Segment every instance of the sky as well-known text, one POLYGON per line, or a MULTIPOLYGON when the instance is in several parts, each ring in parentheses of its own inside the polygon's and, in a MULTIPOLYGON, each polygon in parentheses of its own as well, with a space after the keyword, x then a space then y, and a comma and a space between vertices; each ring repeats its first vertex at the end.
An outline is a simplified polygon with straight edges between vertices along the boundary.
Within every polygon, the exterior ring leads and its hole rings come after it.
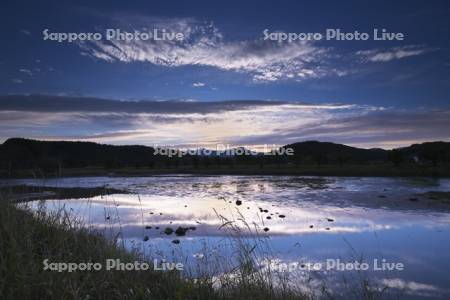
POLYGON ((0 49, 0 142, 14 136, 47 140, 79 140, 115 144, 139 144, 191 148, 202 147, 213 148, 220 144, 261 149, 266 145, 281 145, 308 140, 330 141, 365 148, 379 147, 388 149, 427 141, 450 140, 450 3, 445 1, 222 1, 68 1, 4 1, 0 15, 2 45, 0 49), (144 33, 164 32, 168 34, 164 40, 106 38, 108 30, 144 33), (99 33, 101 38, 88 40, 56 41, 65 33, 99 33), (339 40, 335 37, 327 38, 326 33, 338 30, 345 36, 339 40), (384 40, 375 40, 374 30, 388 32, 384 40), (309 34, 322 34, 322 38, 298 39, 309 34), (280 40, 281 34, 291 34, 292 40, 280 40), (358 39, 356 33, 367 33, 368 39, 358 39), (182 38, 174 39, 176 33, 182 38))

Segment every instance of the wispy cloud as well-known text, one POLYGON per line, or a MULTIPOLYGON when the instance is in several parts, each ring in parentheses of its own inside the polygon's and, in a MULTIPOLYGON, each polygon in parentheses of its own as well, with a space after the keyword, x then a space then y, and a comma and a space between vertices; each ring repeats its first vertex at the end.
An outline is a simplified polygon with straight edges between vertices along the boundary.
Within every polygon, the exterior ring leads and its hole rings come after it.
POLYGON ((195 82, 197 83, 193 83, 192 86, 195 87, 204 87, 205 85, 205 83, 201 82, 195 82))
POLYGON ((23 29, 19 31, 22 32, 20 33, 27 35, 31 35, 31 32, 29 30, 23 29))
POLYGON ((339 113, 335 114, 330 118, 326 118, 314 120, 306 125, 300 124, 296 127, 277 130, 272 134, 266 135, 257 135, 240 137, 234 142, 255 144, 265 142, 270 143, 277 143, 281 141, 317 140, 334 142, 367 148, 379 147, 386 148, 405 146, 420 142, 441 140, 450 141, 450 110, 402 110, 391 108, 359 107, 352 115, 339 113))
POLYGON ((188 114, 192 113, 203 114, 214 113, 246 109, 250 107, 270 107, 288 103, 281 101, 248 100, 230 101, 206 102, 192 101, 194 100, 184 101, 123 101, 111 99, 88 97, 78 97, 43 95, 8 95, 6 96, 0 96, 0 110, 43 112, 91 112, 95 113, 100 112, 123 113, 149 113, 170 115, 173 114, 188 114))
POLYGON ((319 62, 326 57, 328 49, 319 47, 310 42, 286 43, 279 43, 272 41, 265 41, 261 38, 253 40, 231 41, 226 41, 219 29, 210 23, 200 22, 193 19, 171 19, 133 18, 134 26, 123 29, 130 30, 148 31, 154 28, 163 29, 169 32, 181 32, 185 39, 181 41, 174 41, 166 40, 160 41, 142 40, 120 41, 115 40, 107 41, 96 41, 84 42, 79 44, 84 54, 102 60, 113 62, 118 61, 127 63, 138 61, 166 67, 195 66, 206 66, 228 71, 232 71, 249 74, 254 82, 267 82, 286 79, 301 80, 326 76, 331 73, 335 74, 337 71, 319 62))
POLYGON ((0 119, 2 123, 0 137, 4 139, 13 136, 21 136, 52 139, 88 140, 100 142, 127 144, 168 145, 180 147, 215 147, 219 142, 236 146, 244 145, 257 149, 266 144, 283 145, 305 140, 314 140, 329 141, 364 147, 376 147, 391 148, 431 140, 443 140, 450 141, 450 110, 405 110, 363 105, 323 104, 319 105, 293 102, 271 101, 232 101, 210 102, 148 101, 123 101, 93 98, 80 98, 45 96, 1 96, 0 101, 0 119))
POLYGON ((19 69, 19 72, 26 74, 30 76, 33 76, 33 74, 31 70, 22 68, 23 69, 19 69))
POLYGON ((382 285, 391 289, 395 289, 401 291, 407 295, 415 296, 428 297, 432 297, 432 298, 441 296, 444 290, 437 286, 429 284, 412 281, 407 281, 403 279, 399 278, 385 278, 380 280, 379 280, 382 285))
POLYGON ((254 83, 271 83, 285 81, 294 81, 299 82, 332 76, 339 77, 355 73, 367 62, 386 62, 421 55, 433 50, 423 45, 412 45, 356 51, 342 53, 340 49, 330 47, 311 41, 280 42, 263 39, 263 35, 250 38, 237 40, 225 35, 221 30, 212 23, 199 21, 193 18, 174 18, 170 19, 149 17, 137 15, 105 16, 101 16, 110 20, 114 27, 126 32, 150 32, 154 29, 162 29, 172 33, 182 33, 184 37, 183 41, 165 40, 111 40, 89 41, 78 43, 83 55, 112 63, 117 62, 127 63, 136 62, 146 63, 168 68, 174 68, 186 66, 200 66, 214 68, 220 70, 245 74, 254 83))
POLYGON ((410 46, 395 47, 388 49, 378 49, 358 51, 357 54, 362 57, 364 61, 375 62, 386 62, 400 59, 408 57, 421 55, 432 50, 422 46, 416 45, 408 45, 410 46))

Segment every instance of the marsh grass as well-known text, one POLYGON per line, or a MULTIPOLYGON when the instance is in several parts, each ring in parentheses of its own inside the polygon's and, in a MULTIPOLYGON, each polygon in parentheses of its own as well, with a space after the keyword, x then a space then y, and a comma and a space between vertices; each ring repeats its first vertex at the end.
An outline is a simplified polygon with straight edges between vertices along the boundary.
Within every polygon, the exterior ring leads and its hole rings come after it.
POLYGON ((144 298, 167 299, 187 299, 192 295, 200 295, 209 293, 210 287, 201 284, 191 285, 176 272, 136 271, 101 271, 59 272, 43 270, 43 260, 48 258, 50 262, 99 262, 103 264, 107 258, 117 258, 124 262, 132 262, 143 259, 137 251, 126 251, 114 241, 108 240, 101 235, 88 229, 75 221, 64 210, 54 214, 49 214, 43 211, 39 211, 34 214, 27 210, 20 209, 2 200, 0 207, 1 232, 0 255, 0 298, 5 299, 102 299, 106 298, 117 299, 140 299, 144 298))
MULTIPOLYGON (((258 295, 258 291, 263 295, 270 295, 274 298, 295 299, 300 295, 305 299, 350 299, 365 300, 388 299, 397 299, 401 298, 401 293, 392 294, 385 285, 379 283, 365 271, 344 272, 339 276, 325 276, 321 273, 292 271, 279 268, 279 261, 269 237, 263 232, 264 218, 261 218, 261 223, 248 223, 237 207, 236 214, 231 219, 224 216, 216 211, 216 215, 222 222, 220 229, 226 232, 229 240, 233 243, 234 255, 235 259, 225 258, 221 260, 221 268, 228 271, 217 277, 217 283, 226 290, 233 290, 238 286, 249 291, 248 296, 252 299, 252 295, 258 295)), ((365 261, 363 255, 358 253, 356 249, 346 240, 344 240, 350 252, 350 262, 355 261, 361 263, 365 261)))
POLYGON ((43 270, 43 262, 46 258, 51 262, 73 262, 77 263, 96 262, 103 263, 109 258, 119 259, 123 262, 149 261, 151 257, 146 257, 139 248, 126 250, 118 234, 112 239, 108 239, 102 234, 80 222, 62 207, 58 211, 49 212, 44 209, 45 205, 40 205, 33 211, 26 205, 18 205, 1 198, 0 208, 0 299, 183 299, 306 299, 303 294, 274 287, 268 277, 255 269, 253 251, 243 244, 239 256, 238 264, 233 267, 233 273, 240 276, 211 276, 206 273, 196 278, 187 278, 177 271, 108 271, 104 270, 94 271, 60 272, 43 270))

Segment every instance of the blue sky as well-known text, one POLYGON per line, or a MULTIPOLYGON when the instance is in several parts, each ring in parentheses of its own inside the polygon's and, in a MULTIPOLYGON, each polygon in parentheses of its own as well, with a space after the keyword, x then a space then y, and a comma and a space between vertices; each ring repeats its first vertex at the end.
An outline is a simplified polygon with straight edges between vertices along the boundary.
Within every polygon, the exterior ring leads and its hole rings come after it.
POLYGON ((450 52, 450 4, 446 1, 315 1, 228 1, 221 3, 209 1, 132 1, 78 1, 71 3, 52 1, 9 1, 2 5, 0 30, 3 41, 0 52, 0 116, 2 123, 0 134, 2 140, 14 135, 45 139, 82 139, 113 143, 169 144, 179 146, 211 146, 219 142, 258 147, 265 143, 284 143, 309 139, 327 140, 365 147, 381 147, 388 148, 429 140, 449 140, 450 52), (52 32, 105 32, 109 27, 128 31, 148 31, 155 28, 182 33, 185 38, 181 41, 78 41, 73 43, 44 40, 43 29, 52 32), (256 100, 262 103, 240 102, 232 109, 225 103, 206 113, 196 105, 196 112, 187 103, 185 111, 155 112, 148 108, 141 111, 114 108, 103 100, 131 102, 138 101, 177 101, 182 103, 239 100, 256 100), (338 27, 344 32, 368 32, 372 37, 365 41, 337 41, 333 40, 282 42, 264 40, 263 31, 291 33, 324 32, 338 27), (403 33, 404 41, 376 41, 372 39, 373 29, 384 29, 390 32, 403 33), (90 112, 85 100, 102 103, 103 122, 89 116, 90 112), (80 103, 70 111, 55 111, 54 106, 65 101, 80 103), (177 128, 185 128, 187 132, 177 133, 177 128), (61 123, 71 119, 71 125, 61 123), (11 109, 11 101, 18 105, 11 109), (260 110, 259 116, 251 114, 260 110))

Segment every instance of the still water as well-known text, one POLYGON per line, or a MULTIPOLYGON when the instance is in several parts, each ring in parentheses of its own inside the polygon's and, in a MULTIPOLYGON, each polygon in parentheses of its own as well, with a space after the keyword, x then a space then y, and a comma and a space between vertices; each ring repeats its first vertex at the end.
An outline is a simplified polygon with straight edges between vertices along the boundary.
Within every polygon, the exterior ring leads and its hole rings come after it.
POLYGON ((339 289, 349 282, 361 283, 362 278, 369 278, 372 285, 381 288, 388 287, 389 294, 408 299, 450 299, 450 205, 433 200, 423 194, 430 191, 450 191, 450 179, 404 178, 370 178, 259 176, 179 176, 126 177, 94 177, 3 181, 2 184, 22 184, 64 187, 93 187, 104 186, 126 190, 132 193, 93 197, 88 199, 35 201, 30 204, 32 208, 43 207, 49 210, 65 209, 88 225, 103 232, 110 237, 118 237, 128 247, 134 247, 154 257, 185 263, 186 274, 197 277, 203 273, 216 274, 232 271, 239 258, 239 247, 254 247, 254 254, 262 268, 291 269, 288 275, 298 280, 306 278, 312 290, 323 284, 332 289, 339 289), (364 261, 370 268, 359 272, 346 270, 364 261), (345 271, 338 269, 338 262, 351 263, 345 271), (175 231, 179 227, 186 228, 179 237, 167 227, 175 231), (402 269, 388 270, 394 264, 402 264, 402 269), (386 262, 388 267, 383 269, 382 262, 386 262), (375 270, 374 262, 381 270, 375 270))

